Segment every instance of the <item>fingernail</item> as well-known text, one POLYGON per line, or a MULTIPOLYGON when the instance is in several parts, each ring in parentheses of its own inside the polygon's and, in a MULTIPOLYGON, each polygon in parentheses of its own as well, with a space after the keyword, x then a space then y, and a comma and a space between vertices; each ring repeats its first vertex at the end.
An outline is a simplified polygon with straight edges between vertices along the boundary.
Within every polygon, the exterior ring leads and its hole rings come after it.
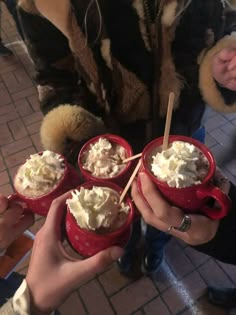
POLYGON ((124 252, 125 251, 121 248, 119 247, 116 247, 112 248, 111 252, 111 256, 114 261, 119 259, 119 258, 123 256, 124 252))

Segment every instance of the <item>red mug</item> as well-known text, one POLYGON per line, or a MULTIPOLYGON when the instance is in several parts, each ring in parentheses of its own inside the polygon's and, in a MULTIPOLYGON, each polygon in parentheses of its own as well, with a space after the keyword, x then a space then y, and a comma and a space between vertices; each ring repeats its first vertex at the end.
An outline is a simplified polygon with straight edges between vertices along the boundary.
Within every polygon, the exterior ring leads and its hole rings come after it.
POLYGON ((78 165, 82 175, 85 181, 101 180, 107 182, 112 182, 124 188, 129 179, 132 173, 134 166, 134 162, 132 161, 127 162, 127 163, 124 169, 119 173, 115 176, 111 177, 98 177, 94 176, 88 171, 83 168, 83 162, 85 158, 85 154, 89 151, 91 145, 95 144, 100 138, 104 138, 106 139, 111 143, 117 144, 118 145, 122 147, 126 150, 126 158, 130 157, 134 154, 133 153, 132 149, 129 143, 123 138, 119 136, 112 134, 103 134, 105 135, 100 135, 93 138, 86 142, 80 151, 78 157, 78 165))
MULTIPOLYGON (((39 196, 33 197, 26 196, 18 191, 15 185, 14 186, 15 193, 8 197, 8 199, 20 204, 24 209, 25 213, 29 212, 37 214, 42 216, 46 216, 53 200, 68 191, 78 186, 81 182, 79 175, 73 166, 68 163, 64 157, 61 154, 59 158, 63 159, 65 167, 63 176, 62 177, 54 188, 49 192, 45 194, 39 196)), ((38 154, 40 155, 44 152, 40 152, 38 154)), ((20 168, 25 162, 17 169, 19 170, 20 168)), ((15 176, 16 179, 17 172, 15 176)), ((14 182, 15 183, 15 178, 14 182)))
MULTIPOLYGON (((188 187, 181 188, 171 187, 165 182, 158 179, 152 172, 150 168, 151 157, 156 153, 157 148, 162 146, 163 142, 163 137, 158 138, 149 143, 144 149, 142 155, 142 165, 139 172, 145 172, 148 176, 155 184, 166 199, 169 202, 173 205, 179 207, 187 213, 202 213, 213 219, 221 219, 227 215, 231 207, 231 201, 227 195, 214 185, 213 179, 216 168, 216 162, 210 150, 203 144, 197 140, 189 137, 177 135, 169 136, 169 143, 176 141, 181 141, 189 143, 195 146, 202 152, 209 162, 209 169, 208 173, 200 184, 193 185, 188 187), (208 207, 207 203, 211 197, 215 200, 219 206, 208 207)), ((141 185, 139 177, 138 179, 138 185, 141 193, 141 185)))
MULTIPOLYGON (((107 248, 115 245, 123 247, 127 244, 131 234, 132 228, 132 224, 134 217, 134 206, 132 201, 127 195, 124 200, 124 203, 129 204, 130 210, 125 223, 116 230, 115 231, 102 234, 97 234, 96 232, 81 228, 77 223, 74 217, 71 213, 67 205, 66 222, 66 230, 67 238, 72 247, 81 255, 85 257, 89 257, 107 248)), ((93 186, 106 187, 110 188, 121 194, 122 192, 122 188, 113 183, 104 181, 89 181, 91 182, 86 182, 77 187, 77 191, 82 187, 90 190, 93 186)))

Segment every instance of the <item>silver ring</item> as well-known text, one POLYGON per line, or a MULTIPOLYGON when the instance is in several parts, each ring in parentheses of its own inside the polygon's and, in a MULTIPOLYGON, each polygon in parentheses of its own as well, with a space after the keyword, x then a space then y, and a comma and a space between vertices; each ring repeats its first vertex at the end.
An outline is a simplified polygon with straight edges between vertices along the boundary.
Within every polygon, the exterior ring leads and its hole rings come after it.
POLYGON ((181 223, 178 227, 173 227, 177 230, 182 232, 186 232, 190 229, 191 225, 191 217, 188 215, 184 215, 183 219, 181 223))

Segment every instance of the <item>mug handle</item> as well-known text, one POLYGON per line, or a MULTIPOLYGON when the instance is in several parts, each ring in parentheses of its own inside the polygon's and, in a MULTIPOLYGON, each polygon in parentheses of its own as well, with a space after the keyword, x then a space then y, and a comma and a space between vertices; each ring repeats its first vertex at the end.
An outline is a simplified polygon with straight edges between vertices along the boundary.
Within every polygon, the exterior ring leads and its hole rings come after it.
POLYGON ((206 205, 201 208, 202 212, 212 219, 217 220, 221 219, 227 215, 232 205, 232 203, 229 197, 217 187, 211 184, 208 186, 203 188, 199 188, 196 193, 198 198, 200 199, 213 198, 218 203, 220 207, 212 207, 206 206, 206 205))
POLYGON ((32 212, 25 201, 19 197, 16 193, 14 193, 8 196, 8 198, 9 201, 12 201, 18 204, 22 207, 24 211, 23 212, 24 214, 31 213, 32 213, 32 212))

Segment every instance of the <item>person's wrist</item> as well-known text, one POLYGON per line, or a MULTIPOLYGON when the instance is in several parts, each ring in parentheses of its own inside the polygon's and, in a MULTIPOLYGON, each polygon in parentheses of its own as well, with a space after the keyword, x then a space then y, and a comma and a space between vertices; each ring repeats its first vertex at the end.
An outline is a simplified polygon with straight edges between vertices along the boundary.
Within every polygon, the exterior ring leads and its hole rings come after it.
MULTIPOLYGON (((32 314, 37 315, 49 315, 54 311, 49 309, 44 305, 47 303, 44 303, 44 297, 39 293, 37 288, 34 288, 34 287, 26 277, 26 280, 29 291, 30 297, 30 310, 32 314)), ((38 286, 36 287, 39 287, 39 283, 38 286)))

